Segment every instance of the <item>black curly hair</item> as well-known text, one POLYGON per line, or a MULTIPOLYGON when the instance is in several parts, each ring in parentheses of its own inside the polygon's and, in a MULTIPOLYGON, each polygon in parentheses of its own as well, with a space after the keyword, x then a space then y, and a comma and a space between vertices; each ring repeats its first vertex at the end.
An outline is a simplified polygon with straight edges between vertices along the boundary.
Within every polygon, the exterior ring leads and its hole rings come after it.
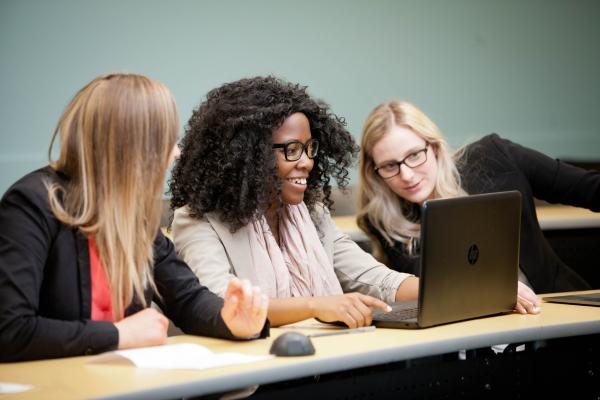
POLYGON ((331 208, 334 202, 330 199, 332 176, 342 190, 348 183, 348 168, 354 161, 358 148, 352 136, 345 128, 345 121, 331 112, 327 104, 313 99, 308 95, 305 87, 269 76, 244 79, 223 85, 209 92, 206 99, 193 113, 187 125, 181 155, 174 168, 169 182, 172 209, 188 205, 192 216, 198 218, 209 212, 214 212, 235 231, 266 211, 271 205, 274 191, 280 191, 280 183, 277 175, 275 155, 272 149, 272 133, 281 126, 286 118, 297 112, 303 113, 309 120, 312 137, 319 141, 319 151, 308 179, 304 199, 309 210, 313 210, 318 201, 331 208))

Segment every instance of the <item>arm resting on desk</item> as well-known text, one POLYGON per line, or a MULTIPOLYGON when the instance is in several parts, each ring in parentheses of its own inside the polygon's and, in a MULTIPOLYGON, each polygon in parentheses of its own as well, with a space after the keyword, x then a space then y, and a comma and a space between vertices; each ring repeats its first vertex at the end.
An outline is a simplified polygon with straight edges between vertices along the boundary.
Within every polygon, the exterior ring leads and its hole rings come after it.
POLYGON ((323 322, 342 322, 352 328, 371 325, 371 320, 372 308, 377 308, 386 311, 388 310, 388 305, 382 301, 373 297, 357 293, 348 293, 341 295, 324 296, 314 297, 296 297, 281 299, 271 299, 269 310, 269 319, 276 326, 282 325, 299 321, 310 318, 315 318, 323 322))

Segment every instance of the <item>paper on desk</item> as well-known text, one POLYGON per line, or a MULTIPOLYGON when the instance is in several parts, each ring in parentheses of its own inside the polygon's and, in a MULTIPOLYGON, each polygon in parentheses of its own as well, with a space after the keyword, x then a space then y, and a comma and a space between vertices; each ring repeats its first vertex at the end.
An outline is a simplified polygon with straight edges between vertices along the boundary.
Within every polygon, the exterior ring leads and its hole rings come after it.
POLYGON ((227 353, 214 353, 205 347, 195 344, 185 343, 118 351, 102 354, 89 363, 129 364, 142 368, 173 369, 205 369, 230 365, 247 363, 274 358, 270 355, 254 356, 237 353, 225 352, 227 353))
POLYGON ((34 387, 31 385, 14 383, 4 382, 0 382, 0 394, 21 393, 32 389, 34 387))

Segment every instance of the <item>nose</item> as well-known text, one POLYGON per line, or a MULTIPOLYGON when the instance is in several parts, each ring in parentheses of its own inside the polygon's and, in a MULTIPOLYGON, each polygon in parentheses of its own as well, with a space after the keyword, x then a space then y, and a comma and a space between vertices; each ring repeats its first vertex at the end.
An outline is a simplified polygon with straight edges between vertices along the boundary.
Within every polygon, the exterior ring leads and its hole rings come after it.
POLYGON ((402 180, 409 181, 413 178, 414 174, 414 170, 404 164, 403 164, 399 167, 400 169, 399 176, 402 180))
POLYGON ((309 158, 305 151, 303 151, 301 156, 299 160, 297 162, 296 167, 300 169, 305 169, 309 171, 313 168, 314 164, 314 160, 309 158))
POLYGON ((169 157, 169 165, 171 165, 174 161, 179 159, 181 155, 181 151, 178 144, 176 144, 173 148, 169 157))

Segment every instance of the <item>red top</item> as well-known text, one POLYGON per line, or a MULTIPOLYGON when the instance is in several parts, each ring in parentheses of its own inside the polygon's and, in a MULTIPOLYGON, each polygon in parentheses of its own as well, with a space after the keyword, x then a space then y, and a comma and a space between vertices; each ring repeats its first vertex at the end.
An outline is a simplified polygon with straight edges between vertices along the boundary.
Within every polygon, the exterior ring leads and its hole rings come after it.
POLYGON ((94 240, 91 236, 88 239, 88 243, 90 258, 90 273, 91 281, 92 309, 91 316, 92 320, 102 320, 114 322, 112 310, 112 301, 110 288, 100 261, 97 249, 94 240))

